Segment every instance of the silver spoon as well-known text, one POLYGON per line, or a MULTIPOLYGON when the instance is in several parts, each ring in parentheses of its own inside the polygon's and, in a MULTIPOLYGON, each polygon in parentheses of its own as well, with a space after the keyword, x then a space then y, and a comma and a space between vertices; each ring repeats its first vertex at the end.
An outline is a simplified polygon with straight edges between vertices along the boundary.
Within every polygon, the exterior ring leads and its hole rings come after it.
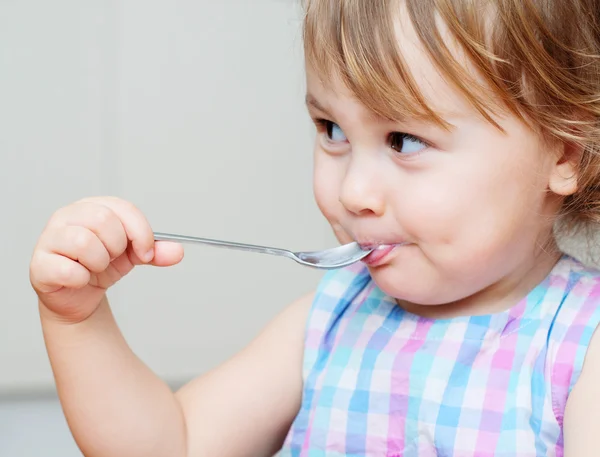
POLYGON ((220 247, 254 252, 287 257, 303 265, 320 269, 335 269, 347 266, 359 261, 368 255, 373 249, 363 249, 358 243, 354 242, 334 248, 321 251, 307 252, 294 252, 287 250, 275 248, 202 238, 157 232, 154 232, 154 239, 158 241, 169 241, 210 245, 220 247))

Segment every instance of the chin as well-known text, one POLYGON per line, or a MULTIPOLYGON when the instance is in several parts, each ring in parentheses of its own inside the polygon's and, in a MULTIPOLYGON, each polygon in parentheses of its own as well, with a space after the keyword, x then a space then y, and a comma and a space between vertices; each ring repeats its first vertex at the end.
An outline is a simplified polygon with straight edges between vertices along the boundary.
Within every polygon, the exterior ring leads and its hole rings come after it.
POLYGON ((387 265, 375 267, 368 267, 373 280, 380 289, 387 295, 395 299, 413 301, 412 299, 419 295, 417 291, 420 289, 420 285, 407 278, 401 269, 393 266, 387 263, 387 265))
POLYGON ((433 306, 449 302, 453 299, 450 297, 445 297, 443 291, 439 291, 439 278, 433 277, 431 271, 427 272, 414 267, 412 268, 400 268, 392 263, 377 267, 368 267, 373 280, 382 291, 388 296, 397 300, 424 306, 433 306))

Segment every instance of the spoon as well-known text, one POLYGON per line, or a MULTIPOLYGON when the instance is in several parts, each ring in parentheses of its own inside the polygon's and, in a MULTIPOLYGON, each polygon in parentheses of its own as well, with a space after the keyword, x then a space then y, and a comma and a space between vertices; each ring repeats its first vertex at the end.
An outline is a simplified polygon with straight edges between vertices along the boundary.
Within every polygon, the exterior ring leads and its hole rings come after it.
POLYGON ((153 232, 155 241, 169 241, 210 245, 220 247, 254 252, 286 257, 306 266, 321 269, 335 269, 347 266, 359 261, 368 255, 373 249, 363 249, 358 243, 354 242, 326 250, 310 252, 294 252, 282 249, 232 242, 157 232, 153 232))

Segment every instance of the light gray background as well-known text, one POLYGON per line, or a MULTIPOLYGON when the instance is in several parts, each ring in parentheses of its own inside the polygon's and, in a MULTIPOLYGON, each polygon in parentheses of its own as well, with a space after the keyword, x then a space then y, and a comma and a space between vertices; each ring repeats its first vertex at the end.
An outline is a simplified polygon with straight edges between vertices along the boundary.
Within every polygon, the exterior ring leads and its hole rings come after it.
MULTIPOLYGON (((2 257, 0 272, 4 294, 4 311, 0 326, 0 456, 80 456, 70 437, 58 404, 52 397, 54 387, 41 336, 36 301, 28 280, 28 265, 34 244, 50 214, 61 206, 87 195, 112 194, 131 200, 145 212, 156 230, 300 249, 321 249, 336 243, 312 199, 312 129, 303 105, 304 91, 299 2, 267 0, 123 0, 56 0, 0 0, 0 180, 3 215, 1 227, 2 257)), ((110 295, 119 324, 135 352, 162 377, 177 386, 215 365, 247 343, 278 310, 315 286, 321 274, 284 259, 210 248, 187 247, 184 263, 172 269, 141 268, 123 281, 110 295)))
MULTIPOLYGON (((0 0, 0 179, 2 206, 0 278, 4 295, 0 334, 0 457, 79 457, 54 395, 51 372, 43 346, 35 298, 28 282, 28 265, 33 245, 52 211, 86 195, 113 194, 131 200, 144 210, 155 229, 300 249, 321 249, 336 243, 313 202, 311 184, 311 127, 303 106, 304 91, 299 0, 54 0, 0 0)), ((183 264, 168 270, 140 268, 110 293, 119 324, 136 353, 174 387, 209 369, 242 347, 282 306, 314 287, 320 275, 284 259, 189 246, 183 264)))

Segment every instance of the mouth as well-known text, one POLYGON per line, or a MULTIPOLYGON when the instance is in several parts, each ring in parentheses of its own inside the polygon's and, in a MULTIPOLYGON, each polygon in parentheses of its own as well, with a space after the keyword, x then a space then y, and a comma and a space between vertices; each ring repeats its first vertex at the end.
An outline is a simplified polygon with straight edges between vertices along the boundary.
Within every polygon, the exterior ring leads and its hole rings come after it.
MULTIPOLYGON (((362 260, 363 262, 369 266, 377 266, 383 264, 385 260, 389 255, 393 251, 402 244, 381 244, 374 248, 374 250, 362 260)), ((373 248, 372 246, 369 248, 373 248)))

